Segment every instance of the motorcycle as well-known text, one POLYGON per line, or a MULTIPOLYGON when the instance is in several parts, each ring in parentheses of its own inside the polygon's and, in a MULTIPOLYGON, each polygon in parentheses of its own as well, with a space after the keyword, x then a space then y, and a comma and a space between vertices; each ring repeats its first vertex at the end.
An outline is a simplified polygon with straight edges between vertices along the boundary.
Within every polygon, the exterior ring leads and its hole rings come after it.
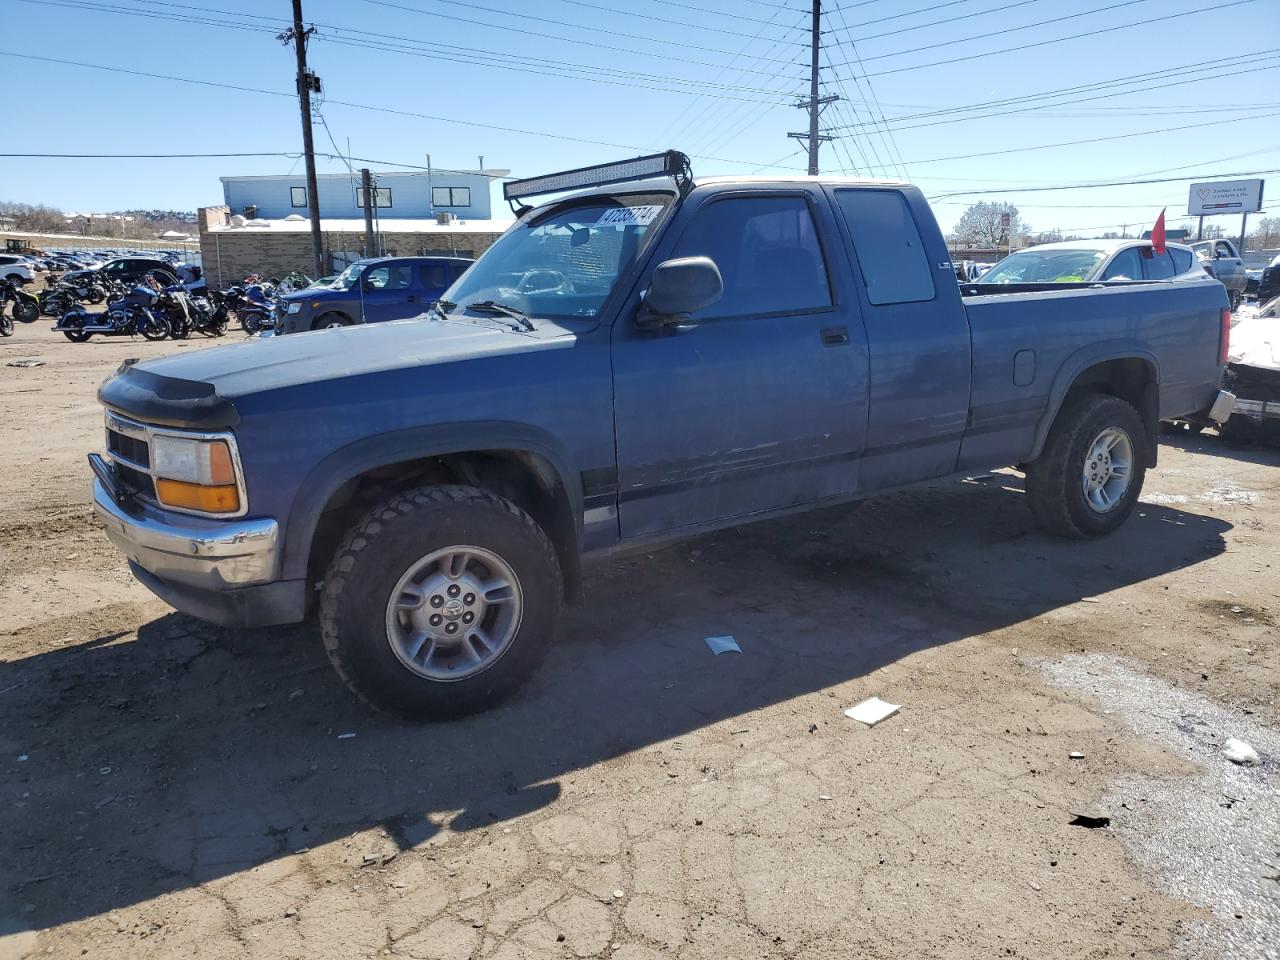
POLYGON ((154 309, 160 296, 160 292, 140 284, 119 300, 109 302, 105 313, 92 314, 79 305, 63 315, 52 330, 63 333, 68 340, 77 343, 87 342, 94 333, 112 336, 131 336, 138 334, 151 341, 163 340, 172 333, 168 319, 154 309))
POLYGON ((12 319, 25 323, 32 323, 40 317, 40 303, 37 297, 24 289, 21 284, 5 279, 0 279, 0 314, 3 314, 6 305, 11 301, 13 302, 12 319))
POLYGON ((60 283, 53 283, 37 296, 41 314, 46 316, 59 317, 78 304, 74 289, 68 285, 60 283))
POLYGON ((230 312, 234 314, 245 333, 254 334, 273 326, 271 317, 272 305, 261 285, 253 284, 246 287, 234 286, 218 295, 222 302, 230 312))
POLYGON ((101 281, 97 279, 81 278, 75 278, 61 281, 71 290, 78 301, 85 302, 96 305, 101 303, 108 299, 109 292, 107 286, 101 281))
POLYGON ((155 309, 170 323, 171 335, 174 339, 186 339, 195 331, 211 337, 219 337, 225 334, 228 323, 228 314, 225 305, 215 306, 202 297, 192 297, 182 285, 166 287, 157 300, 155 309))

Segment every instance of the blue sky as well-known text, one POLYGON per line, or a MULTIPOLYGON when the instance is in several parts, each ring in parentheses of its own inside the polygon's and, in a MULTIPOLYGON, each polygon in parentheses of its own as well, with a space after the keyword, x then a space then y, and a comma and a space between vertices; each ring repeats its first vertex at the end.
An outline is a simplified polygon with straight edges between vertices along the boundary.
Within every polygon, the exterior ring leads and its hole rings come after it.
MULTIPOLYGON (((822 149, 822 171, 908 177, 933 197, 944 228, 974 199, 1014 201, 1032 227, 1094 232, 1149 224, 1168 205, 1172 224, 1185 209, 1187 182, 1046 193, 1019 192, 1033 185, 1191 174, 1216 175, 1275 169, 1269 209, 1280 209, 1280 0, 851 0, 824 2, 824 93, 843 96, 823 117, 846 136, 822 149), (1032 96, 1159 71, 1159 76, 1036 99, 1032 96), (940 196, 976 188, 1001 190, 989 196, 940 196), (970 112, 918 116, 959 107, 970 112), (1089 138, 1100 142, 1041 148, 1089 138)), ((691 154, 696 174, 804 170, 799 144, 784 135, 808 126, 794 99, 807 93, 809 0, 347 0, 304 0, 304 16, 319 27, 309 57, 326 90, 316 149, 398 163, 470 168, 479 161, 526 176, 672 146, 691 154)), ((290 15, 289 0, 6 0, 2 51, 249 88, 241 91, 0 55, 4 88, 21 90, 30 108, 7 114, 7 150, 57 153, 297 152, 301 142, 290 51, 274 38, 290 15)), ((221 201, 219 175, 283 173, 302 165, 290 157, 164 160, 0 159, 0 198, 85 210, 155 207, 189 209, 221 201)), ((342 161, 324 159, 320 172, 345 171, 342 161)))

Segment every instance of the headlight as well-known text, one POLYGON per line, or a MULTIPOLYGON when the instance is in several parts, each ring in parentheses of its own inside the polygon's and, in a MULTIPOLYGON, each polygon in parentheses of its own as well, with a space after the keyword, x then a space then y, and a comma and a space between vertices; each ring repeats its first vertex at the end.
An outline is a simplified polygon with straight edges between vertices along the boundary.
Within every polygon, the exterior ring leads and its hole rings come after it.
POLYGON ((235 468, 229 444, 221 439, 206 440, 157 434, 153 436, 150 454, 157 499, 162 505, 211 513, 235 513, 241 508, 235 468))
POLYGON ((301 302, 291 302, 287 308, 287 313, 292 315, 300 312, 302 308, 301 302))

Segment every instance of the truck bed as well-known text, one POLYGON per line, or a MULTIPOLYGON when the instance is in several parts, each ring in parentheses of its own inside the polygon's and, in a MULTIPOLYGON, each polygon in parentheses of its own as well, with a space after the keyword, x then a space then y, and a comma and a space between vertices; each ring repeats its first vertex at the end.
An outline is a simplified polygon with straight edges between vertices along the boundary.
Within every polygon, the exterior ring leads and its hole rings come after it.
POLYGON ((1219 373, 1217 363, 1223 312, 1229 304, 1223 285, 1208 277, 1180 282, 1121 281, 1087 286, 1075 283, 961 285, 971 333, 973 377, 970 422, 960 459, 960 467, 986 466, 997 451, 1033 450, 1041 417, 1083 369, 1116 356, 1139 357, 1154 367, 1159 377, 1159 417, 1171 418, 1202 410, 1212 402, 1219 373))

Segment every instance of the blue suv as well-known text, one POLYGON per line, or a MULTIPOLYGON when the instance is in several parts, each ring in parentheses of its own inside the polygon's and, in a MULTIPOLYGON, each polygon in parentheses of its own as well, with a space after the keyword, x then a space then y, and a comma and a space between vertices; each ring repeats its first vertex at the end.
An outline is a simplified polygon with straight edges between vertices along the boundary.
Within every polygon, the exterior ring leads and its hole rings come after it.
POLYGON ((313 287, 281 296, 277 304, 276 333, 283 334, 363 323, 372 323, 413 317, 423 313, 472 263, 472 259, 452 257, 387 257, 357 261, 352 264, 328 287, 313 287))

